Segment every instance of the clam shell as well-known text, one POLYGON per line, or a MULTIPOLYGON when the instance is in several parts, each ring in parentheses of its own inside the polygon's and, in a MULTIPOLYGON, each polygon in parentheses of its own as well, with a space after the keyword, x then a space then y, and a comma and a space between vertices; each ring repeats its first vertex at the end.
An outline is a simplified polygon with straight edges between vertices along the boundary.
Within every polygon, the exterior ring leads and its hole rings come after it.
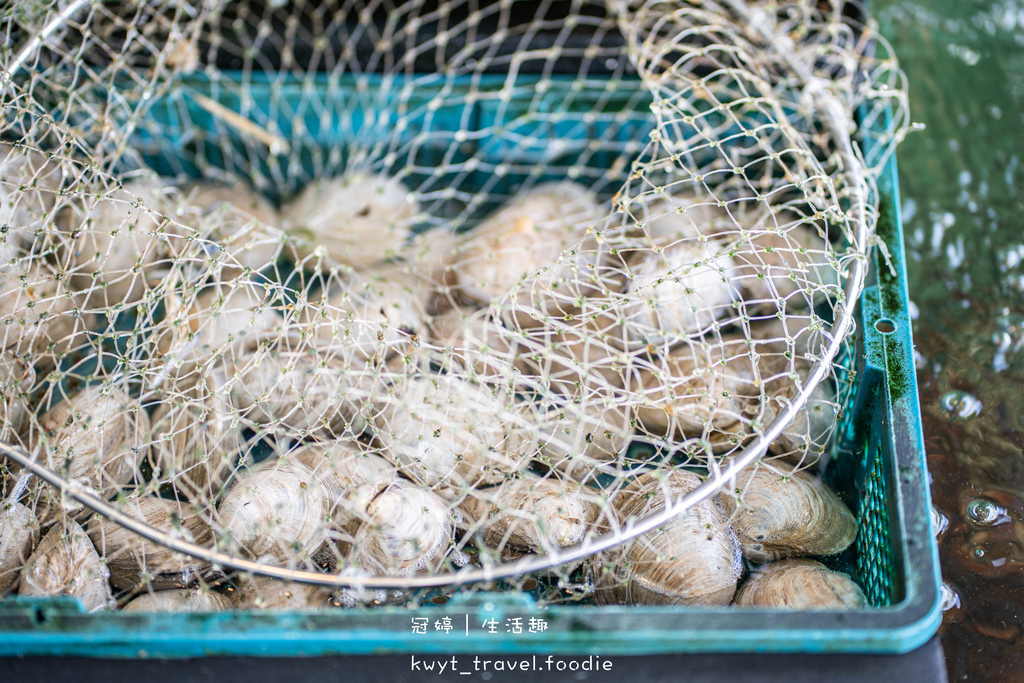
POLYGON ((280 254, 285 251, 283 235, 277 228, 281 222, 279 214, 266 198, 239 182, 231 185, 195 184, 187 190, 177 213, 193 230, 196 235, 219 246, 224 253, 216 255, 219 265, 219 277, 224 280, 239 276, 247 269, 258 272, 275 262, 280 254))
POLYGON ((237 589, 231 593, 231 604, 235 609, 250 610, 300 611, 322 609, 339 606, 339 602, 333 598, 330 590, 312 585, 288 582, 264 576, 251 576, 240 581, 237 589))
POLYGON ((235 469, 241 453, 245 452, 248 442, 236 420, 236 412, 220 393, 202 381, 194 373, 182 379, 174 379, 170 385, 170 393, 160 401, 152 417, 153 437, 151 455, 154 479, 171 482, 176 490, 198 503, 203 504, 213 499, 235 469))
POLYGON ((680 242, 663 249, 641 248, 632 267, 632 275, 623 289, 625 300, 616 310, 623 324, 627 342, 636 347, 671 347, 694 336, 717 320, 733 314, 731 304, 738 295, 733 283, 736 265, 723 245, 712 239, 702 241, 680 242))
POLYGON ((20 503, 7 501, 0 510, 0 597, 9 592, 18 582, 20 572, 26 560, 30 556, 40 537, 40 527, 35 515, 30 509, 20 503))
POLYGON ((455 527, 447 502, 431 491, 417 485, 398 480, 388 486, 375 496, 367 500, 352 545, 351 562, 372 575, 397 577, 433 573, 440 569, 454 542, 455 527))
POLYGON ((377 453, 369 450, 361 442, 338 439, 329 443, 312 442, 303 444, 284 456, 290 461, 301 463, 322 479, 331 490, 335 504, 342 502, 355 487, 368 485, 378 492, 398 479, 398 473, 395 466, 377 453))
POLYGON ((578 402, 552 405, 537 422, 537 434, 540 440, 541 454, 537 459, 580 481, 590 480, 603 464, 616 462, 632 440, 634 433, 632 407, 618 393, 605 396, 592 395, 578 402))
POLYGON ((354 274, 348 282, 331 284, 329 295, 302 308, 298 316, 300 329, 312 339, 318 348, 330 350, 355 362, 375 358, 386 359, 396 354, 407 354, 419 334, 426 334, 425 322, 427 302, 423 292, 429 290, 429 283, 425 283, 399 266, 391 266, 377 270, 373 275, 354 274))
POLYGON ((806 610, 855 608, 867 606, 867 601, 859 586, 844 574, 830 570, 820 563, 812 560, 795 559, 769 563, 753 572, 737 592, 734 605, 742 607, 759 607, 806 610))
MULTIPOLYGON (((100 554, 105 560, 110 573, 110 582, 116 588, 124 590, 136 589, 141 584, 154 590, 185 587, 200 577, 209 567, 208 563, 169 550, 161 545, 149 542, 114 522, 99 516, 94 516, 86 527, 88 535, 100 554)), ((191 506, 175 501, 152 497, 131 498, 121 508, 122 512, 155 528, 169 533, 176 538, 192 542, 202 546, 209 546, 213 536, 209 525, 191 506)))
POLYGON ((670 355, 654 359, 640 370, 636 390, 640 394, 636 412, 647 433, 654 437, 671 439, 708 436, 712 432, 728 436, 741 430, 739 423, 744 406, 743 397, 761 393, 752 388, 754 377, 754 362, 746 355, 747 349, 739 345, 715 346, 706 349, 693 344, 686 344, 674 350, 670 355))
POLYGON ((66 277, 60 275, 46 263, 38 259, 31 262, 19 261, 0 266, 0 323, 4 324, 0 340, 6 351, 24 359, 40 369, 46 369, 57 363, 66 351, 78 347, 84 339, 84 334, 91 324, 94 316, 77 312, 79 302, 73 296, 66 277))
MULTIPOLYGON (((106 385, 91 385, 48 410, 39 420, 39 433, 35 434, 36 446, 44 449, 47 467, 63 474, 66 479, 82 481, 103 497, 110 497, 139 477, 138 467, 147 457, 151 432, 149 418, 138 402, 120 389, 106 385)), ((65 502, 64 506, 67 511, 82 509, 78 503, 65 502)), ((47 490, 52 502, 60 495, 47 490)), ((41 519, 47 517, 36 510, 41 519)))
POLYGON ((472 373, 470 377, 492 382, 510 381, 516 373, 515 361, 520 351, 513 332, 500 322, 493 319, 486 310, 477 311, 463 307, 455 307, 433 318, 430 324, 432 344, 446 350, 450 349, 451 364, 456 367, 472 373))
POLYGON ((557 315, 575 310, 577 298, 601 289, 597 270, 601 261, 596 242, 588 233, 588 228, 604 217, 594 194, 582 186, 571 182, 541 185, 517 197, 469 233, 459 248, 452 267, 457 280, 456 291, 463 296, 482 303, 498 302, 507 306, 511 320, 524 327, 538 325, 548 314, 557 315), (509 308, 513 291, 518 303, 509 308))
POLYGON ((31 365, 4 352, 0 357, 0 439, 8 443, 20 443, 28 426, 29 416, 32 411, 29 394, 33 390, 36 380, 36 374, 31 365))
POLYGON ((379 371, 364 362, 343 359, 328 351, 315 349, 295 335, 282 335, 274 339, 249 343, 244 348, 226 355, 222 363, 211 372, 211 378, 225 393, 225 397, 244 419, 281 430, 291 430, 302 436, 314 432, 321 432, 333 437, 358 435, 366 428, 370 402, 379 386, 379 371))
POLYGON ((175 191, 152 179, 140 179, 125 183, 122 189, 116 189, 100 197, 91 197, 73 205, 67 233, 76 237, 66 242, 68 252, 63 261, 72 274, 72 285, 85 295, 87 308, 118 306, 138 302, 150 287, 156 271, 155 264, 169 252, 168 237, 170 223, 166 216, 176 200, 175 191))
POLYGON ((736 485, 740 497, 722 495, 723 501, 733 518, 733 527, 742 546, 744 557, 756 563, 794 556, 818 555, 825 556, 840 553, 852 544, 857 534, 857 522, 845 504, 818 478, 801 471, 793 471, 780 467, 778 473, 762 466, 752 470, 747 470, 737 475, 736 485))
POLYGON ((618 327, 604 327, 605 319, 596 319, 580 325, 551 324, 525 331, 519 336, 516 365, 526 375, 533 378, 539 386, 551 389, 565 396, 578 396, 586 392, 607 392, 623 388, 634 367, 633 354, 621 350, 621 335, 618 327))
POLYGON ((297 462, 279 461, 266 461, 235 481, 222 500, 218 512, 219 529, 233 542, 255 557, 269 555, 285 562, 309 560, 326 542, 327 526, 331 520, 332 506, 331 492, 326 483, 305 466, 297 462))
POLYGON ((22 569, 18 593, 22 596, 68 596, 78 598, 88 613, 109 608, 113 603, 108 582, 108 571, 82 527, 73 521, 55 524, 41 541, 22 569))
POLYGON ((59 206, 59 194, 64 178, 64 170, 58 162, 48 159, 44 155, 23 147, 14 147, 6 143, 0 143, 0 224, 7 227, 1 243, 15 251, 41 251, 52 237, 53 231, 48 228, 54 223, 59 206))
MULTIPOLYGON (((595 586, 595 599, 598 604, 707 605, 728 605, 732 600, 742 568, 739 549, 722 510, 714 500, 704 500, 660 527, 595 558, 590 569, 595 586)), ((627 520, 644 518, 664 508, 666 495, 678 498, 699 486, 702 479, 691 473, 677 469, 662 477, 644 473, 614 498, 615 519, 609 523, 625 524, 627 520)))
POLYGON ((536 448, 528 438, 522 426, 524 417, 504 392, 471 383, 452 375, 425 376, 416 374, 398 381, 387 395, 382 395, 380 411, 376 417, 376 435, 384 446, 382 454, 390 459, 412 478, 428 486, 452 489, 498 483, 527 463, 536 448))
POLYGON ((399 180, 381 175, 356 174, 317 182, 308 186, 289 204, 283 207, 281 213, 282 224, 292 237, 299 259, 329 267, 343 263, 358 268, 365 268, 395 256, 411 234, 420 211, 415 197, 399 180))
POLYGON ((133 599, 121 609, 125 612, 164 613, 220 612, 230 609, 232 605, 231 599, 223 595, 204 588, 194 589, 175 589, 143 594, 133 599))
POLYGON ((230 347, 241 347, 282 326, 283 320, 273 305, 265 288, 240 278, 229 282, 218 282, 188 302, 181 300, 177 288, 169 292, 165 300, 167 315, 164 322, 156 326, 154 337, 167 367, 180 374, 216 355, 221 355, 230 347))
POLYGON ((512 479, 494 488, 475 491, 460 504, 460 510, 464 513, 467 527, 473 535, 478 535, 488 547, 501 550, 508 545, 520 550, 542 553, 579 544, 583 541, 599 514, 596 492, 576 482, 549 478, 532 478, 512 479))

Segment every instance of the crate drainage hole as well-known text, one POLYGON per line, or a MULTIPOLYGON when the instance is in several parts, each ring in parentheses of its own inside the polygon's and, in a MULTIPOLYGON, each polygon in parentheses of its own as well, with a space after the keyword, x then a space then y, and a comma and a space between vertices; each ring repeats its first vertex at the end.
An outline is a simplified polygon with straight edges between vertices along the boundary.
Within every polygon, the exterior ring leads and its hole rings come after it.
POLYGON ((42 624, 47 621, 47 617, 45 613, 42 608, 35 608, 33 615, 34 622, 37 624, 42 624))
POLYGON ((893 333, 896 329, 896 324, 891 320, 887 318, 884 318, 877 321, 874 326, 879 333, 886 335, 893 333))

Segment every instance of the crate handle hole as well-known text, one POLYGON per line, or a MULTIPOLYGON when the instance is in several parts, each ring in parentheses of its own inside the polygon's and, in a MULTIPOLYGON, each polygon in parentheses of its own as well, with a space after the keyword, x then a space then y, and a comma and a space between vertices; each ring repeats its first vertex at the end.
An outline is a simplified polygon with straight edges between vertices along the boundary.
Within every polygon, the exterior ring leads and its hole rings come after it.
POLYGON ((882 334, 885 335, 891 334, 896 331, 896 326, 895 322, 888 318, 884 318, 877 321, 874 326, 877 331, 882 334))

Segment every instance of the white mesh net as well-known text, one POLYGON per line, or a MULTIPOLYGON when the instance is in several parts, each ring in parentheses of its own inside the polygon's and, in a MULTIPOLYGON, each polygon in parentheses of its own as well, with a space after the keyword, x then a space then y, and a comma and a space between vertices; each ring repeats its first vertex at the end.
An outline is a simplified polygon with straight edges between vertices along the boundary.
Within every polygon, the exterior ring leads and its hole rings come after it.
POLYGON ((3 440, 22 451, 5 449, 2 588, 27 594, 73 593, 90 609, 192 610, 348 606, 441 599, 469 580, 534 592, 542 604, 570 601, 729 604, 747 560, 834 555, 850 544, 857 522, 809 471, 830 451, 854 381, 842 363, 874 227, 873 172, 905 131, 905 93, 896 63, 858 5, 840 2, 342 2, 61 2, 16 2, 2 20, 4 77, 0 119, 0 183, 3 440), (753 484, 765 476, 832 521, 810 540, 780 541, 787 520, 756 521, 753 484), (678 547, 695 528, 706 541, 696 551, 678 547), (679 577, 712 567, 715 575, 691 585, 679 577), (683 556, 698 558, 700 570, 677 566, 683 556), (148 541, 123 516, 148 524, 148 541))

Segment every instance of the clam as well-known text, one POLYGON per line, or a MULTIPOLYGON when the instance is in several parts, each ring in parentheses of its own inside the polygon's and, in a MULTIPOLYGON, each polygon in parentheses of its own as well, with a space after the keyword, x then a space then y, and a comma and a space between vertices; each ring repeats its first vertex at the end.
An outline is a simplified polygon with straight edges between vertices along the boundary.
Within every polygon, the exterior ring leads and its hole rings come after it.
POLYGON ((360 523, 353 539, 350 561, 372 575, 397 577, 433 573, 440 569, 454 543, 455 527, 448 503, 430 490, 402 480, 396 480, 372 498, 365 499, 365 506, 359 515, 360 523))
MULTIPOLYGON (((728 526, 725 515, 716 501, 704 500, 656 529, 596 557, 591 566, 597 604, 706 605, 728 605, 732 600, 742 568, 741 555, 735 538, 728 526)), ((645 474, 633 481, 613 499, 615 518, 608 523, 623 527, 629 519, 641 519, 664 508, 666 497, 677 499, 702 484, 698 476, 681 469, 663 475, 645 474)))
POLYGON ((220 392, 194 373, 180 379, 172 379, 167 394, 158 404, 152 418, 151 462, 155 479, 172 483, 175 489, 201 505, 215 497, 235 469, 240 454, 245 451, 249 441, 244 435, 235 410, 220 392))
POLYGON ((87 307, 114 307, 139 301, 152 286, 157 262, 169 253, 168 236, 171 223, 165 216, 173 207, 173 190, 152 179, 141 179, 125 183, 122 189, 116 189, 102 196, 88 198, 73 205, 68 227, 68 252, 65 259, 67 269, 73 273, 72 282, 77 291, 85 293, 87 307))
POLYGON ((190 301, 182 301, 177 287, 168 292, 165 301, 167 312, 165 320, 157 325, 153 335, 168 367, 180 373, 214 356, 222 355, 229 346, 240 347, 281 326, 283 322, 264 287, 239 278, 228 282, 217 282, 190 301))
POLYGON ((314 585, 289 582, 273 578, 256 575, 239 580, 237 589, 231 593, 232 606, 237 609, 280 610, 296 611, 301 610, 320 609, 339 606, 338 602, 333 598, 330 590, 314 585))
POLYGON ((805 610, 858 608, 867 606, 867 601, 859 586, 844 574, 830 570, 819 562, 805 559, 791 559, 767 564, 754 571, 737 592, 734 605, 741 607, 758 607, 805 610))
POLYGON ((591 480, 607 463, 616 463, 631 441, 634 433, 632 407, 618 392, 606 395, 594 394, 579 401, 560 404, 553 403, 537 420, 537 432, 541 445, 541 454, 537 459, 549 466, 555 467, 565 474, 581 481, 591 480))
POLYGON ((342 263, 357 268, 365 268, 394 257, 409 237, 420 211, 415 197, 399 180, 381 175, 357 173, 337 178, 318 181, 308 186, 290 203, 281 209, 282 226, 291 236, 300 260, 312 259, 328 268, 342 263))
POLYGON ((736 481, 736 496, 722 495, 723 501, 733 518, 733 527, 742 546, 744 557, 757 563, 793 556, 825 556, 840 553, 852 544, 857 534, 857 520, 835 493, 818 478, 801 471, 794 471, 781 467, 774 471, 764 465, 738 474, 736 481))
POLYGON ((336 504, 342 502, 358 486, 368 486, 373 490, 373 495, 398 479, 398 472, 394 465, 378 454, 370 450, 360 442, 340 439, 326 443, 314 442, 305 443, 284 455, 289 461, 301 463, 322 479, 328 485, 336 504))
POLYGON ((507 547, 520 551, 544 553, 576 545, 582 542, 598 517, 597 491, 576 482, 551 478, 514 478, 496 487, 472 492, 460 505, 468 529, 489 547, 501 550, 507 547))
POLYGON ((87 611, 92 612, 109 608, 113 603, 108 582, 108 571, 84 530, 74 521, 68 520, 54 525, 42 539, 22 569, 18 593, 22 596, 66 596, 78 598, 87 611))
POLYGON ((516 198, 466 235, 453 261, 452 270, 457 281, 456 290, 460 295, 481 303, 499 303, 509 310, 511 320, 522 326, 536 326, 548 315, 559 315, 575 310, 578 298, 601 290, 599 270, 601 259, 597 242, 587 230, 604 217, 594 194, 582 186, 571 182, 539 185, 516 198))
POLYGON ((0 225, 5 226, 4 245, 12 247, 13 253, 21 251, 36 251, 44 247, 52 231, 48 229, 53 223, 59 210, 58 199, 65 174, 61 164, 25 147, 16 147, 6 143, 0 143, 0 225))
POLYGON ((328 288, 328 293, 318 302, 312 302, 301 308, 298 317, 300 329, 311 338, 318 348, 331 350, 355 361, 363 361, 374 358, 386 359, 396 354, 406 354, 415 343, 418 335, 426 332, 425 318, 427 302, 423 292, 430 288, 398 264, 376 270, 373 275, 355 274, 346 283, 333 283, 328 288))
POLYGON ((0 439, 8 443, 19 443, 29 424, 29 416, 32 411, 29 394, 34 388, 37 376, 31 365, 4 352, 0 357, 0 439))
POLYGON ((605 393, 622 388, 635 368, 633 354, 621 350, 620 330, 615 326, 606 326, 608 321, 600 317, 584 323, 572 325, 550 323, 542 327, 524 330, 519 336, 516 365, 526 375, 534 378, 539 385, 567 396, 578 396, 587 392, 605 393))
MULTIPOLYGON (((208 563, 172 551, 160 545, 147 541, 116 523, 97 515, 86 526, 87 533, 109 569, 111 584, 117 589, 130 590, 143 585, 154 590, 186 587, 210 568, 208 563)), ((209 525, 192 507, 181 502, 146 496, 130 499, 121 508, 122 512, 176 538, 204 546, 209 545, 212 535, 209 525)))
POLYGON ((359 435, 366 428, 369 402, 378 388, 380 369, 355 359, 346 359, 329 350, 319 350, 295 334, 281 335, 273 339, 254 340, 238 350, 225 355, 222 362, 211 370, 210 377, 245 420, 276 428, 284 427, 301 435, 320 431, 334 437, 359 435))
POLYGON ((278 229, 280 218, 277 211, 266 198, 252 190, 245 183, 238 182, 230 185, 210 184, 195 184, 185 192, 183 202, 177 213, 192 227, 196 235, 217 245, 224 254, 217 257, 220 264, 219 277, 224 280, 239 276, 247 270, 260 271, 276 261, 283 249, 283 235, 278 229))
POLYGON ((0 342, 5 350, 32 363, 35 367, 45 369, 59 362, 65 352, 78 346, 92 322, 92 316, 82 312, 67 283, 67 278, 40 259, 0 265, 0 342))
POLYGON ((723 245, 712 239, 698 241, 681 241, 665 248, 639 249, 631 268, 631 276, 623 290, 624 300, 616 305, 614 316, 622 320, 627 343, 636 347, 671 347, 699 335, 717 320, 725 318, 732 313, 732 303, 738 294, 733 283, 736 265, 723 245))
MULTIPOLYGON (((43 449, 46 466, 63 475, 66 480, 80 480, 102 497, 111 497, 124 486, 139 478, 138 466, 146 459, 151 435, 149 417, 137 401, 117 387, 100 384, 89 386, 48 410, 39 420, 39 433, 35 434, 36 446, 43 449)), ((65 503, 65 509, 81 509, 78 505, 68 508, 73 503, 65 503)))
POLYGON ((133 599, 123 607, 122 611, 129 612, 159 613, 163 612, 178 613, 203 612, 216 612, 230 609, 232 605, 231 599, 219 593, 201 587, 188 589, 175 589, 143 594, 133 599))
POLYGON ((523 428, 523 416, 505 392, 474 384, 453 375, 414 375, 397 382, 387 394, 381 396, 381 408, 375 419, 375 433, 384 447, 383 453, 412 478, 428 486, 446 489, 499 483, 527 463, 536 448, 528 439, 523 428))
POLYGON ((647 433, 657 438, 678 439, 718 436, 725 440, 742 431, 741 419, 747 398, 761 395, 755 387, 755 364, 748 355, 748 348, 741 343, 711 345, 684 344, 668 355, 655 358, 641 367, 634 390, 638 400, 636 412, 647 433))
POLYGON ((36 516, 29 508, 17 502, 6 501, 0 509, 0 596, 6 594, 18 583, 20 570, 36 545, 39 541, 40 529, 36 516))
POLYGON ((450 349, 450 360, 455 367, 473 372, 471 376, 487 381, 500 382, 511 379, 516 373, 515 361, 520 350, 513 332, 498 320, 494 320, 485 309, 478 311, 458 306, 432 318, 430 325, 433 344, 444 349, 450 349))
POLYGON ((330 490, 322 478, 300 463, 285 461, 265 461, 246 474, 239 477, 221 500, 218 512, 219 529, 235 544, 254 557, 271 556, 285 562, 306 561, 316 554, 327 541, 326 535, 332 512, 332 498, 330 490))

